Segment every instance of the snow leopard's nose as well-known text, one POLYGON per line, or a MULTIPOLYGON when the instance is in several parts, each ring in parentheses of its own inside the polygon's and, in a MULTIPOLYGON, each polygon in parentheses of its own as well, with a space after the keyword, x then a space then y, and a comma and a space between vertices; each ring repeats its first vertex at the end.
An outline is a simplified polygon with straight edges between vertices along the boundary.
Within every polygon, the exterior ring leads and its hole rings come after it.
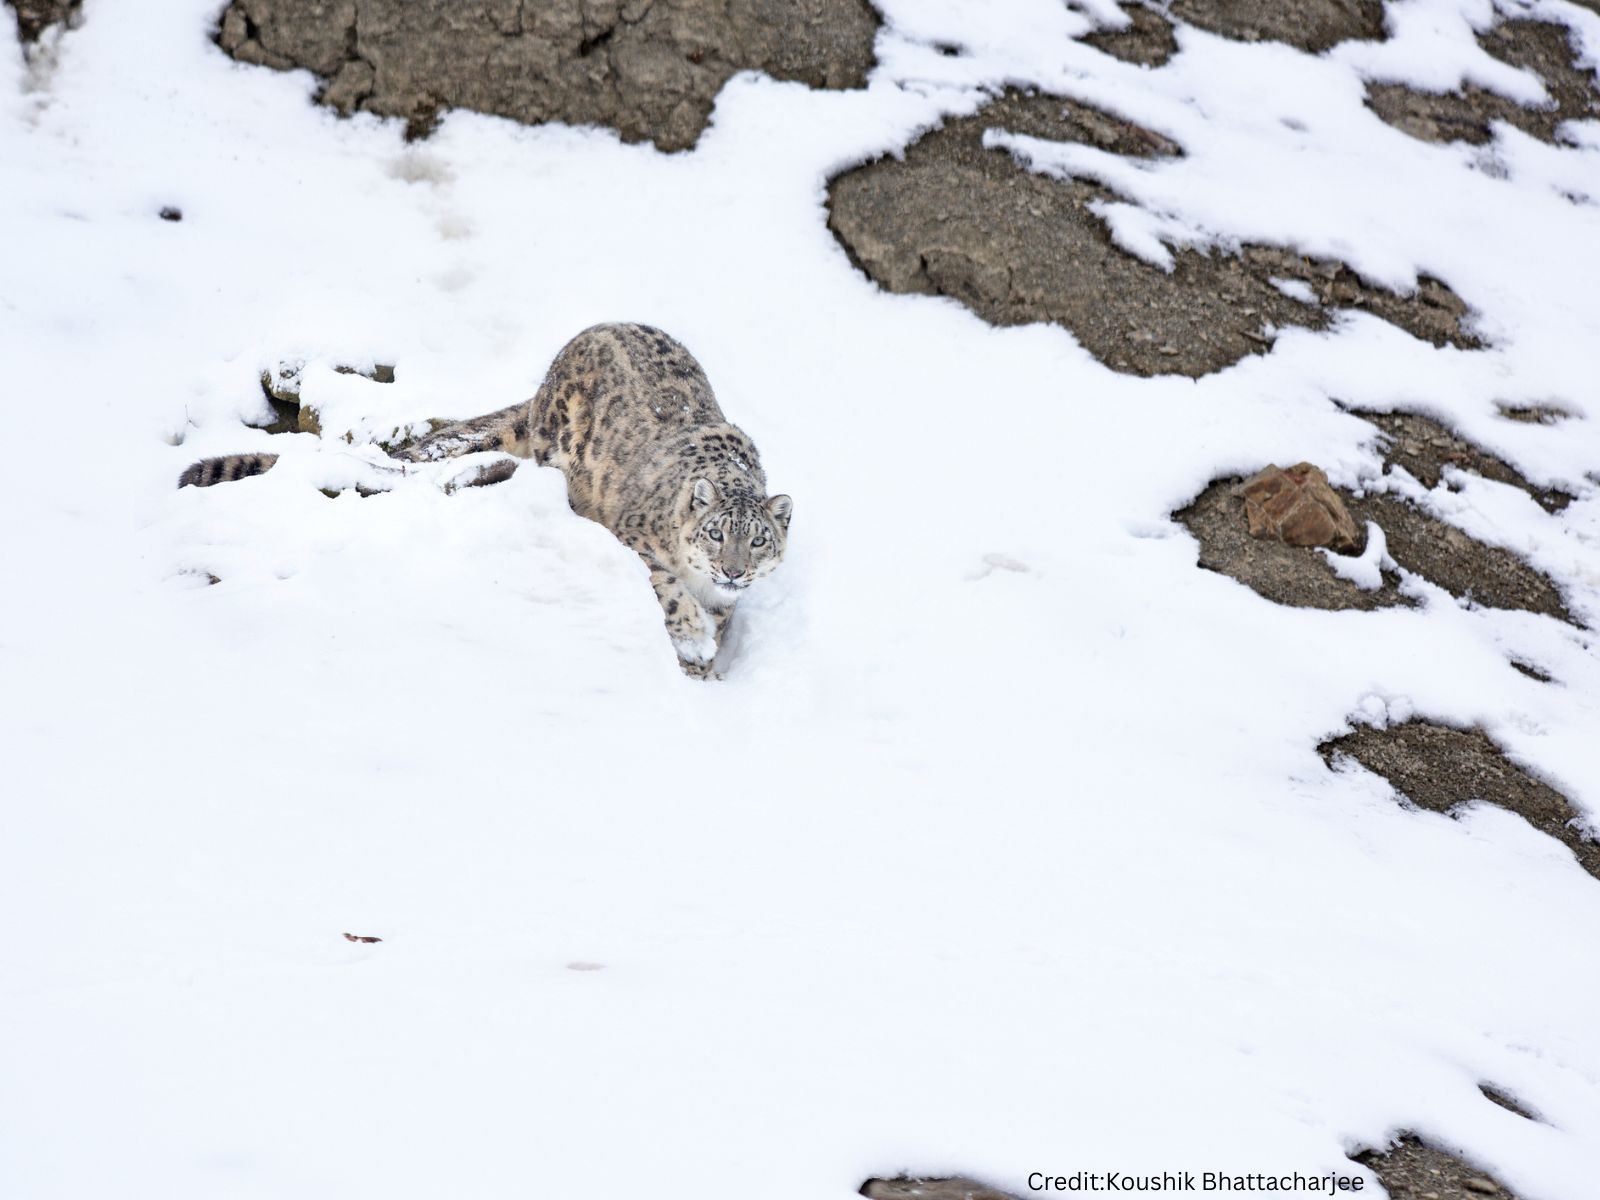
POLYGON ((740 567, 733 567, 729 566, 724 568, 724 573, 730 580, 740 578, 744 573, 744 569, 740 567))

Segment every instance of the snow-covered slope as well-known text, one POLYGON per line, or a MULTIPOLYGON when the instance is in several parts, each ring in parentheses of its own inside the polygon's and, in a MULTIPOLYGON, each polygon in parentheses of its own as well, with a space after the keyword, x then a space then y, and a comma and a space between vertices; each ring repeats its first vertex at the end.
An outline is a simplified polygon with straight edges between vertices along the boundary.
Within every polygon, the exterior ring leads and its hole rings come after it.
MULTIPOLYGON (((1167 516, 1218 474, 1310 458, 1346 484, 1378 469, 1370 428, 1335 404, 1432 412, 1540 481, 1583 491, 1559 516, 1497 483, 1462 490, 1460 522, 1549 571, 1584 620, 1600 617, 1600 207, 1600 126, 1558 149, 1503 128, 1490 150, 1414 143, 1362 107, 1363 76, 1518 89, 1469 38, 1491 9, 1477 0, 1392 3, 1393 41, 1309 55, 1180 30, 1181 55, 1149 73, 1074 42, 1090 19, 1052 0, 888 0, 872 85, 841 94, 737 76, 696 151, 671 157, 605 133, 452 114, 425 144, 367 117, 344 122, 308 103, 313 80, 234 65, 209 42, 216 0, 90 1, 52 71, 32 75, 0 31, 0 399, 7 415, 0 705, 7 816, 0 844, 0 1192, 9 1197, 848 1197, 868 1174, 963 1171, 1022 1193, 1033 1170, 1354 1170, 1344 1154, 1407 1127, 1462 1150, 1533 1200, 1591 1200, 1600 1145, 1600 887, 1559 845, 1495 808, 1455 821, 1402 808, 1382 779, 1326 768, 1315 747, 1355 718, 1474 722, 1593 817, 1600 812, 1600 665, 1591 634, 1542 616, 1460 607, 1435 589, 1422 609, 1337 614, 1282 608, 1195 564, 1195 542, 1167 516), (1340 257, 1392 287, 1435 274, 1478 311, 1489 350, 1438 349, 1363 315, 1201 380, 1114 375, 1054 326, 994 329, 949 300, 885 295, 854 269, 825 226, 826 177, 905 141, 1003 81, 1067 92, 1169 133, 1187 155, 1148 170, 1035 146, 1041 166, 1110 176, 1168 240, 1267 240, 1340 257), (323 496, 368 469, 358 442, 259 432, 261 369, 303 356, 306 396, 357 433, 498 408, 528 394, 559 345, 590 322, 655 322, 688 344, 796 507, 786 565, 747 600, 722 684, 681 678, 638 560, 566 508, 559 475, 527 468, 501 486, 446 495, 426 471, 379 497, 323 496), (222 488, 174 490, 179 470, 207 453, 280 450, 272 473, 222 488), (1556 401, 1578 416, 1555 427, 1505 422, 1495 405, 1556 401), (1520 1097, 1549 1123, 1528 1123, 1483 1099, 1483 1080, 1520 1097), (385 386, 331 368, 394 362, 385 386)), ((1600 51, 1600 15, 1540 0, 1576 28, 1600 51)))

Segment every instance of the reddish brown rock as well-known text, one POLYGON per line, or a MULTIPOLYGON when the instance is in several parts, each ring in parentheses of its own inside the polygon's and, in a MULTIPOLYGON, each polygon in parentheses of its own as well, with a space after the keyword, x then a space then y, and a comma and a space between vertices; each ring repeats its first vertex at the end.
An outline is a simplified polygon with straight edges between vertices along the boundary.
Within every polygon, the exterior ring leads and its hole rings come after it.
POLYGON ((1273 538, 1300 547, 1326 546, 1343 552, 1353 550, 1361 543, 1360 532, 1339 495, 1332 488, 1324 472, 1313 464, 1303 463, 1284 469, 1271 465, 1239 485, 1239 495, 1243 498, 1249 533, 1255 538, 1273 538))

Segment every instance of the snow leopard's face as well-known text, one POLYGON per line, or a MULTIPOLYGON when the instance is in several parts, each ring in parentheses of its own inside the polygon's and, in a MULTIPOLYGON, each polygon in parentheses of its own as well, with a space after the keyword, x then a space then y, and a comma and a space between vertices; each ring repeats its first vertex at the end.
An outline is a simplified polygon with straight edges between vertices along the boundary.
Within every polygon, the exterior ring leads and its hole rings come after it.
POLYGON ((722 496, 708 479, 695 480, 683 533, 683 560, 687 568, 707 579, 720 598, 733 603, 751 583, 771 572, 783 558, 792 503, 788 495, 775 496, 762 501, 722 496))

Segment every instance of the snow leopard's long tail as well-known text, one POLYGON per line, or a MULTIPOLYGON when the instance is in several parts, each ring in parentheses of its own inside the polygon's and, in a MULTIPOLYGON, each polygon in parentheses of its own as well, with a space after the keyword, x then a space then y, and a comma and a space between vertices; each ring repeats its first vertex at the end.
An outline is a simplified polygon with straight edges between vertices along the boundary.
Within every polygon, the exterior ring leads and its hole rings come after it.
POLYGON ((392 451, 392 456, 403 461, 434 461, 476 452, 497 451, 523 458, 532 457, 528 418, 529 401, 524 400, 500 410, 477 417, 444 425, 409 445, 392 451))
POLYGON ((178 480, 178 488, 188 486, 207 487, 218 483, 229 482, 261 474, 269 470, 279 457, 275 454, 238 454, 204 459, 191 465, 183 471, 178 480))
MULTIPOLYGON (((391 450, 391 457, 406 462, 436 461, 476 452, 497 451, 523 458, 534 455, 529 435, 528 401, 521 401, 499 411, 462 421, 445 424, 409 445, 391 450)), ((204 459, 191 465, 179 477, 178 486, 209 486, 265 473, 277 460, 279 455, 262 453, 231 455, 204 459)), ((518 464, 502 460, 498 467, 484 470, 478 483, 498 482, 510 476, 518 464)))

